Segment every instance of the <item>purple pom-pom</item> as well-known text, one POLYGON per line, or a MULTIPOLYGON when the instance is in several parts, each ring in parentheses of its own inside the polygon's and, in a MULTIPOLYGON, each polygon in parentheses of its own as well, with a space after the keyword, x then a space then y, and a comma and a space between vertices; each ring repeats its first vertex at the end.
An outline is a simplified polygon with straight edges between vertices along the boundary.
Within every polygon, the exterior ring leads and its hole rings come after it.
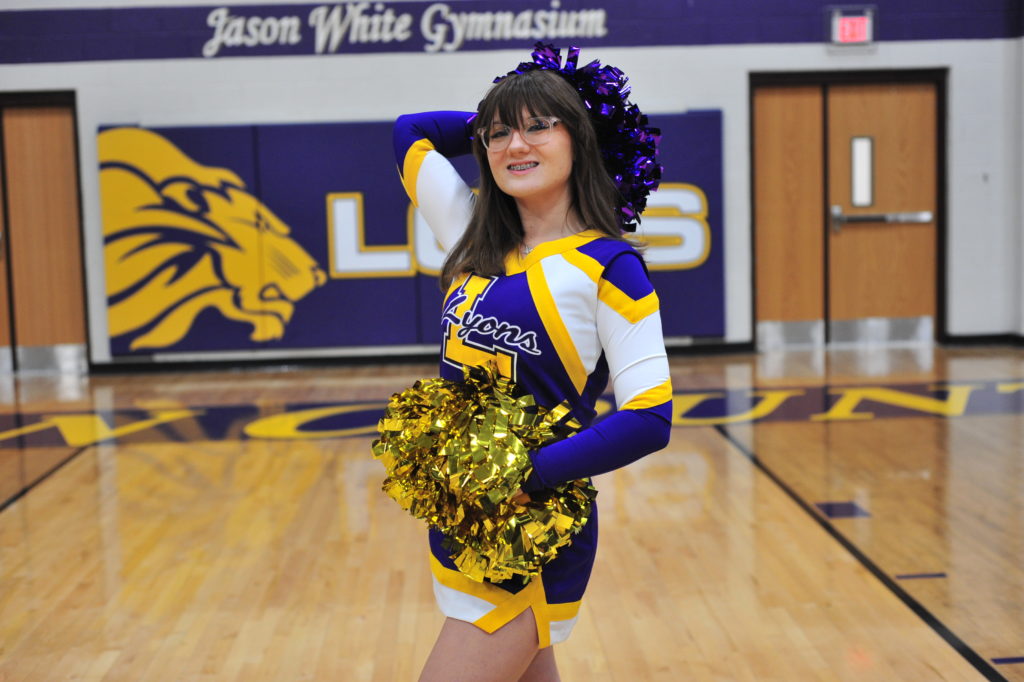
POLYGON ((534 70, 552 70, 567 80, 579 94, 596 130, 606 170, 617 186, 620 194, 617 212, 622 230, 635 231, 645 207, 648 195, 658 187, 663 169, 657 161, 657 149, 661 139, 661 130, 648 126, 648 120, 635 104, 628 101, 631 89, 627 84, 628 80, 620 69, 594 60, 582 67, 578 67, 580 48, 573 46, 568 48, 564 67, 561 62, 561 52, 552 45, 537 42, 532 53, 533 62, 524 62, 504 76, 495 77, 495 84, 510 76, 534 70))

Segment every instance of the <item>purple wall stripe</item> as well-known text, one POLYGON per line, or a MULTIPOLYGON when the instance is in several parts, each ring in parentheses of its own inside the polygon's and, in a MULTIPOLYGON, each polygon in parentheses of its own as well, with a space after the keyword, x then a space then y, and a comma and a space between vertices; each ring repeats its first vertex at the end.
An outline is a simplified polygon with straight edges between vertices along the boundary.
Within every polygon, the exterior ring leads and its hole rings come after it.
MULTIPOLYGON (((448 52, 464 50, 525 49, 538 39, 559 45, 618 46, 807 43, 826 42, 828 2, 817 0, 736 0, 732 2, 649 0, 640 6, 631 0, 563 0, 560 4, 543 0, 465 0, 455 3, 393 2, 283 5, 24 10, 0 12, 0 63, 21 63, 243 56, 336 54, 379 52, 448 52)), ((1024 6, 1004 0, 890 0, 877 9, 875 37, 879 41, 1012 38, 1024 35, 1024 6)))

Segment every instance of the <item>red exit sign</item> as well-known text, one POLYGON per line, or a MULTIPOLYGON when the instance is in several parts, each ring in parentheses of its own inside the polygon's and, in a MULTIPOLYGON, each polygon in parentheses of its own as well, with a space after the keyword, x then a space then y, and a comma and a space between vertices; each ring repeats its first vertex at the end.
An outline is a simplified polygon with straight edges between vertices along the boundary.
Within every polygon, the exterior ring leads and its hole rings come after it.
POLYGON ((864 7, 862 8, 836 8, 832 10, 831 23, 831 43, 838 45, 867 45, 872 43, 874 30, 874 8, 864 7))

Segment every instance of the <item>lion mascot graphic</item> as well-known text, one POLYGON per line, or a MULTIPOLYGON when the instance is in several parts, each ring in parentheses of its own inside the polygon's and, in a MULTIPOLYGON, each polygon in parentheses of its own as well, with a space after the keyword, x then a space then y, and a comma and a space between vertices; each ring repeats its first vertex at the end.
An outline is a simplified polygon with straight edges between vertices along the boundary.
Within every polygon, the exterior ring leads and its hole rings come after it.
POLYGON ((215 307, 224 317, 251 325, 251 341, 264 342, 280 339, 293 313, 295 303, 326 282, 326 274, 300 245, 289 237, 290 228, 248 191, 239 177, 229 169, 199 165, 161 135, 141 128, 114 128, 98 134, 110 338, 131 335, 130 350, 165 349, 185 338, 199 312, 215 307))

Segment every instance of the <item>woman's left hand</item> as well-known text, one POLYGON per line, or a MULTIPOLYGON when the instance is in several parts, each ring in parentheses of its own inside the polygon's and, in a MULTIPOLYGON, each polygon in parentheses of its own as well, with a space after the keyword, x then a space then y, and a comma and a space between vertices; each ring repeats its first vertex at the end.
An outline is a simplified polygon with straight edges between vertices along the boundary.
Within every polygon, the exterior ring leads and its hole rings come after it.
POLYGON ((519 505, 524 506, 529 503, 531 499, 528 493, 525 493, 521 488, 509 499, 514 503, 519 505))

